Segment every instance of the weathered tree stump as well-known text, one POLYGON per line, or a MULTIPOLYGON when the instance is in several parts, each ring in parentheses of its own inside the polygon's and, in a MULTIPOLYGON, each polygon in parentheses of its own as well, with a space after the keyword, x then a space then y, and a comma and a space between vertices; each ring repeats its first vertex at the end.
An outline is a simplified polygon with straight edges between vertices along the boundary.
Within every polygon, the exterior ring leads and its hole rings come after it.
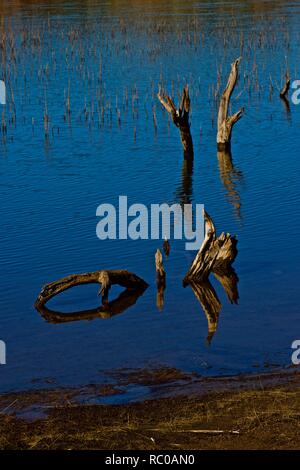
POLYGON ((214 224, 210 216, 204 210, 205 226, 205 238, 190 268, 183 281, 184 286, 188 285, 191 281, 202 281, 206 280, 211 272, 220 270, 225 271, 230 268, 237 254, 237 239, 229 234, 222 232, 220 236, 216 238, 216 232, 214 224))
POLYGON ((148 285, 145 281, 134 274, 126 270, 103 270, 79 274, 74 274, 48 284, 43 287, 35 303, 35 307, 38 308, 46 304, 50 299, 64 291, 78 285, 93 283, 99 284, 103 287, 100 292, 103 297, 103 302, 107 302, 108 293, 110 286, 116 284, 128 289, 146 288, 148 285))
POLYGON ((228 80, 227 85, 223 93, 219 107, 218 118, 217 145, 220 150, 230 147, 232 130, 235 123, 242 117, 245 108, 242 108, 232 116, 228 116, 228 112, 230 100, 232 94, 236 85, 238 78, 238 68, 241 58, 237 58, 231 66, 231 71, 228 80))
POLYGON ((190 129, 189 114, 190 110, 190 102, 188 86, 186 86, 183 91, 183 92, 179 108, 177 109, 171 97, 167 96, 162 96, 159 91, 158 96, 159 100, 164 107, 171 115, 173 123, 178 127, 180 131, 181 141, 183 146, 185 158, 193 158, 194 151, 193 150, 193 143, 191 134, 190 129))

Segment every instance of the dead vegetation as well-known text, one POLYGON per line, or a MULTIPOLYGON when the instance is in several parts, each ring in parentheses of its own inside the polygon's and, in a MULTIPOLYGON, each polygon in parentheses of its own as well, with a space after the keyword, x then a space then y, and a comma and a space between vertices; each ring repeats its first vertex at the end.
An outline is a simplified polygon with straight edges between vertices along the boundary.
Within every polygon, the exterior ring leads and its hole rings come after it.
POLYGON ((111 450, 130 449, 165 450, 184 449, 298 449, 300 444, 299 439, 300 432, 299 415, 300 400, 299 379, 296 375, 292 382, 292 389, 287 386, 278 386, 274 388, 264 388, 258 380, 256 389, 240 391, 216 392, 205 395, 162 399, 127 405, 81 405, 67 404, 50 408, 48 416, 31 422, 4 413, 0 414, 0 449, 107 449, 111 450))

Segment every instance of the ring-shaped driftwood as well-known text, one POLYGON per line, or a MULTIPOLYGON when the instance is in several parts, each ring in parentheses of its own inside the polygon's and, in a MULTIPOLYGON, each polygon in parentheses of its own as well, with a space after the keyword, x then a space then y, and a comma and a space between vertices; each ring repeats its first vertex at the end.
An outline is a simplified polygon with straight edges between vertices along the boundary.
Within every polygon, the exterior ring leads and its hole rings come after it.
POLYGON ((119 285, 127 289, 144 289, 149 286, 145 281, 136 275, 126 270, 102 270, 100 271, 90 272, 79 274, 73 274, 71 275, 45 285, 42 289, 35 303, 35 307, 38 309, 46 304, 51 298, 75 286, 80 285, 94 283, 98 284, 102 286, 100 293, 102 294, 102 300, 106 301, 109 289, 110 289, 111 285, 119 285))

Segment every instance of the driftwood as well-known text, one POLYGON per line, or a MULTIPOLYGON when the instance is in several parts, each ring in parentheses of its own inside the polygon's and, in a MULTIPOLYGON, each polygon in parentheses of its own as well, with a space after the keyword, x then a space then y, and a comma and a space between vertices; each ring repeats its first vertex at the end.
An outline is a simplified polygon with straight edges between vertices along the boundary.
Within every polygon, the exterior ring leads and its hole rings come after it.
POLYGON ((231 70, 226 87, 221 98, 218 115, 218 123, 217 140, 218 148, 222 149, 230 146, 231 139, 231 135, 234 124, 242 117, 245 108, 241 108, 238 112, 228 117, 228 112, 230 100, 232 94, 236 85, 238 78, 238 68, 241 58, 237 58, 231 66, 231 70))
POLYGON ((115 300, 108 302, 103 305, 94 309, 84 310, 86 311, 70 312, 66 313, 52 310, 43 304, 36 305, 37 310, 47 322, 55 324, 86 320, 93 320, 97 318, 105 319, 110 318, 116 315, 121 314, 136 303, 139 297, 143 294, 147 287, 132 289, 132 288, 124 290, 115 300))
POLYGON ((162 311, 164 304, 164 293, 166 286, 166 275, 165 270, 163 264, 163 259, 161 251, 158 248, 155 255, 156 279, 157 291, 157 308, 162 311))
POLYGON ((35 307, 38 309, 55 296, 66 290, 78 285, 93 283, 101 284, 102 288, 100 292, 103 297, 103 303, 107 302, 108 293, 110 286, 116 284, 128 289, 142 289, 148 287, 148 284, 142 279, 126 270, 102 270, 98 271, 79 274, 74 274, 48 284, 43 287, 35 303, 35 307))
POLYGON ((180 131, 181 141, 183 146, 185 158, 193 158, 193 143, 191 134, 190 129, 189 114, 190 110, 190 102, 188 86, 186 86, 183 91, 183 92, 179 108, 177 109, 172 99, 168 96, 164 96, 159 92, 157 96, 159 100, 164 107, 171 115, 173 123, 178 127, 180 131))
POLYGON ((191 281, 203 281, 208 279, 210 272, 221 271, 225 271, 229 269, 237 254, 237 239, 229 234, 222 232, 220 236, 216 238, 216 232, 214 224, 210 216, 204 210, 205 228, 205 238, 190 268, 183 281, 184 286, 188 285, 191 281))

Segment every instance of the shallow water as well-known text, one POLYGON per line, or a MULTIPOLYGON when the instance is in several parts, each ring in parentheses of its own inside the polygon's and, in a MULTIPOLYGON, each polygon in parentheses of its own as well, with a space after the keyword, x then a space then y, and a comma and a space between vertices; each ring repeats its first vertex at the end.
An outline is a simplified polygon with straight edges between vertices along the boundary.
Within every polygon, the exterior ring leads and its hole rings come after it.
MULTIPOLYGON (((289 114, 278 95, 287 67, 293 80, 300 78, 299 63, 300 1, 261 2, 247 1, 129 2, 21 2, 13 1, 2 8, 2 38, 5 31, 5 48, 1 50, 1 73, 7 84, 8 103, 3 111, 8 133, 2 133, 0 145, 1 251, 0 338, 7 344, 7 364, 0 367, 0 392, 57 385, 77 385, 108 380, 104 372, 116 369, 170 366, 204 375, 223 375, 256 371, 271 365, 286 366, 291 363, 291 342, 298 337, 299 221, 299 141, 300 107, 291 104, 289 114), (127 195, 129 203, 167 203, 191 201, 204 204, 219 230, 237 235, 239 253, 234 266, 238 276, 239 304, 231 305, 217 280, 211 280, 222 305, 217 329, 208 347, 207 319, 191 288, 182 288, 182 280, 195 253, 186 251, 183 241, 171 241, 171 254, 166 262, 167 286, 163 311, 157 311, 154 259, 158 241, 100 241, 96 236, 96 207, 103 202, 116 203, 119 195, 127 195), (151 285, 131 308, 112 318, 54 324, 46 321, 34 308, 34 302, 43 284, 73 273, 124 267, 144 278, 151 285), (220 171, 215 143, 218 94, 217 78, 220 73, 222 91, 232 61, 241 54, 240 79, 232 101, 233 112, 245 105, 246 113, 233 131, 232 155, 234 167, 231 171, 220 171), (191 122, 195 155, 193 169, 184 169, 182 150, 178 131, 161 109, 155 95, 160 86, 175 96, 188 82, 192 105, 191 122), (49 118, 47 137, 44 126, 44 114, 49 118), (66 106, 70 96, 70 114, 66 106)), ((70 290, 49 302, 49 309, 65 312, 98 308, 97 287, 92 285, 70 290)))

